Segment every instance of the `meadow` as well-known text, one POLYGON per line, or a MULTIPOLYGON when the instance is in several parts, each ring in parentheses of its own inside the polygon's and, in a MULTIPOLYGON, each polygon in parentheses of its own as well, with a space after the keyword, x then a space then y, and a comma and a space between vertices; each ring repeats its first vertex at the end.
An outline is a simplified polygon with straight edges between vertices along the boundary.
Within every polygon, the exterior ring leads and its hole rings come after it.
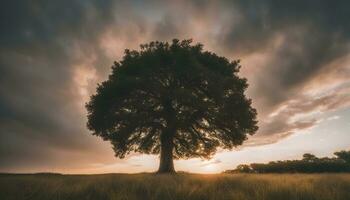
POLYGON ((220 200, 228 199, 237 200, 350 200, 350 174, 222 174, 210 175, 188 174, 165 175, 149 174, 113 174, 91 175, 60 175, 38 174, 19 175, 3 174, 0 177, 0 200, 67 200, 78 200, 82 199, 91 200, 102 200, 106 199, 117 200, 203 200, 207 199, 220 200))

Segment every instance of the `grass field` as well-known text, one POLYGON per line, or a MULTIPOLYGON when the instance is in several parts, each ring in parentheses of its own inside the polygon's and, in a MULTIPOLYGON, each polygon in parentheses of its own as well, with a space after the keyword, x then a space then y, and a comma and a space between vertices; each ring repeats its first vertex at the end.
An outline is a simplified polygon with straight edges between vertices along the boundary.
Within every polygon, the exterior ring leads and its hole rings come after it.
POLYGON ((243 174, 227 175, 229 174, 207 175, 186 174, 170 175, 140 174, 129 175, 125 174, 81 175, 8 175, 4 174, 0 176, 0 200, 22 199, 45 200, 71 199, 73 200, 88 199, 105 200, 103 199, 123 200, 132 200, 136 199, 145 200, 200 200, 211 199, 221 200, 225 199, 240 200, 350 200, 350 174, 267 174, 263 175, 243 174))

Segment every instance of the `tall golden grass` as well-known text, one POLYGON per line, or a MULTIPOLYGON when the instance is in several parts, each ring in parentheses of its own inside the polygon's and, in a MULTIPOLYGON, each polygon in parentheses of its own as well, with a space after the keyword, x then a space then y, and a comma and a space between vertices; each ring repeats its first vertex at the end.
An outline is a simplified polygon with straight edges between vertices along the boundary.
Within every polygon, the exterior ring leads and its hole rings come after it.
POLYGON ((233 200, 350 200, 350 174, 225 174, 209 175, 187 174, 167 175, 145 174, 131 174, 77 175, 0 175, 0 200, 7 200, 22 199, 31 200, 61 200, 72 199, 76 200, 85 199, 102 200, 106 199, 115 200, 203 200, 207 199, 220 200, 232 199, 233 200))

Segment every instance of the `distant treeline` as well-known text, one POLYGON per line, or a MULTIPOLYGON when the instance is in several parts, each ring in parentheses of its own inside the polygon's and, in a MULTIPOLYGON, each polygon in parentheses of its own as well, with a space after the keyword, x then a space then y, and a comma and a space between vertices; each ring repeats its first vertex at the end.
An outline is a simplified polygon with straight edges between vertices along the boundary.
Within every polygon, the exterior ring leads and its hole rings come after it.
POLYGON ((333 154, 337 157, 331 158, 325 157, 319 158, 312 154, 307 153, 303 155, 303 159, 299 160, 295 160, 273 161, 266 164, 258 163, 253 163, 249 165, 245 164, 239 165, 233 170, 227 170, 223 173, 311 173, 334 172, 350 172, 350 151, 340 151, 333 154))

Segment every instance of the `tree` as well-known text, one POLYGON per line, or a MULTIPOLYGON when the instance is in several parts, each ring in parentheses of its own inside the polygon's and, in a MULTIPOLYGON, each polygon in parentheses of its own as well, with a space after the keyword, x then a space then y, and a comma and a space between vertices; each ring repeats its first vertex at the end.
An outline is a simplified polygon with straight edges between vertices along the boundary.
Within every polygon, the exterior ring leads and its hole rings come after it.
POLYGON ((348 151, 342 150, 344 151, 336 152, 333 154, 335 155, 340 159, 344 160, 345 162, 350 163, 350 151, 348 151))
POLYGON ((173 158, 188 158, 195 157, 210 158, 216 151, 217 147, 229 149, 241 144, 247 138, 247 134, 254 134, 257 129, 256 110, 251 107, 251 100, 246 97, 244 92, 248 86, 246 79, 237 76, 240 68, 239 61, 230 61, 211 52, 203 51, 201 44, 191 45, 192 40, 185 40, 181 41, 174 39, 171 44, 164 42, 152 42, 142 45, 139 51, 125 50, 125 54, 120 62, 115 62, 108 80, 98 85, 96 94, 92 96, 86 107, 88 111, 88 128, 96 135, 101 137, 105 140, 110 141, 117 157, 123 158, 127 154, 131 152, 139 152, 149 154, 160 154, 160 163, 158 172, 174 172, 173 158))
POLYGON ((313 162, 317 160, 318 158, 314 155, 309 153, 305 153, 304 155, 303 153, 303 160, 309 162, 313 162))
POLYGON ((245 164, 241 164, 236 167, 236 168, 238 172, 245 173, 252 173, 253 171, 251 167, 250 166, 250 165, 245 164))

